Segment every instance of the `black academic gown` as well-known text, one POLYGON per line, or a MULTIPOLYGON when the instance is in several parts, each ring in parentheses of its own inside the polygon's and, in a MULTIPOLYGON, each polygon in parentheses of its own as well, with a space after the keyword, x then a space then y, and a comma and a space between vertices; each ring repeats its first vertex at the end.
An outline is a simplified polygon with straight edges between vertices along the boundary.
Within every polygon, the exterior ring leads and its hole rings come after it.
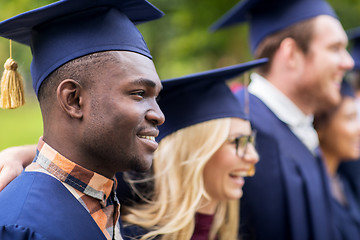
POLYGON ((338 238, 342 240, 347 240, 360 239, 360 207, 359 209, 360 204, 350 183, 347 177, 339 173, 340 180, 343 188, 347 203, 345 206, 340 204, 336 199, 332 199, 332 204, 334 211, 334 216, 338 238))
MULTIPOLYGON (((80 203, 66 188, 61 182, 46 174, 38 172, 24 172, 8 185, 4 190, 0 192, 0 240, 25 240, 30 239, 35 240, 78 240, 82 239, 91 240, 106 240, 106 238, 96 223, 88 212, 80 203)), ((120 226, 122 231, 121 221, 120 226)))
MULTIPOLYGON (((310 152, 302 142, 295 136, 287 125, 276 117, 272 111, 258 98, 250 94, 250 120, 253 128, 257 130, 256 148, 261 160, 257 163, 255 176, 247 179, 243 191, 243 196, 241 200, 240 234, 243 240, 249 239, 266 240, 305 240, 309 239, 320 240, 330 240, 335 239, 333 217, 331 207, 331 199, 328 182, 322 162, 310 152)), ((244 105, 244 90, 235 93, 239 101, 244 105)))
POLYGON ((339 173, 349 185, 350 188, 356 200, 359 204, 360 206, 360 160, 356 160, 358 161, 352 161, 342 162, 339 167, 338 171, 339 173))

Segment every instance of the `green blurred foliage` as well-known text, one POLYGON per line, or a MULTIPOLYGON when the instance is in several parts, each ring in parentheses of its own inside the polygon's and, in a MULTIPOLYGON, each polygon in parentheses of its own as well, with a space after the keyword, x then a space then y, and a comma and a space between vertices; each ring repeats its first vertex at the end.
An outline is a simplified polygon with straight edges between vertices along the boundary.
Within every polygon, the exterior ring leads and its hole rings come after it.
POLYGON ((27 104, 22 107, 18 109, 8 110, 4 110, 0 109, 0 123, 1 127, 0 134, 0 149, 2 149, 10 146, 28 144, 35 144, 38 140, 41 135, 42 131, 42 122, 41 113, 36 99, 28 100, 27 104))
MULTIPOLYGON (((209 32, 208 27, 239 1, 235 0, 149 0, 156 6, 165 12, 165 16, 161 19, 138 26, 144 37, 152 53, 160 78, 164 79, 223 66, 244 62, 252 59, 248 46, 248 28, 246 24, 226 29, 213 33, 209 32)), ((41 116, 32 87, 31 79, 29 71, 31 59, 30 49, 26 46, 13 43, 13 57, 19 64, 19 69, 26 81, 27 97, 28 101, 27 106, 16 110, 0 110, 0 149, 13 145, 36 143, 42 132, 42 123, 41 116)), ((340 18, 346 30, 360 25, 360 0, 328 0, 333 6, 340 18)), ((0 20, 4 20, 19 13, 53 2, 49 0, 0 0, 0 20)), ((9 40, 0 39, 0 66, 9 56, 9 40)))

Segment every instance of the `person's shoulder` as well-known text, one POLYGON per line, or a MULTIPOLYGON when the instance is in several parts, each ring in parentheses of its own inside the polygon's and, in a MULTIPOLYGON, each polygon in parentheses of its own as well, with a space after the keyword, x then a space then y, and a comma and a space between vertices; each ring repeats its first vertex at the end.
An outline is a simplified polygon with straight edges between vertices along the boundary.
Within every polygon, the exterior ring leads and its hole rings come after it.
POLYGON ((0 215, 0 225, 12 225, 10 224, 19 225, 24 227, 37 224, 37 220, 44 222, 41 218, 35 217, 41 215, 43 216, 45 211, 55 208, 52 199, 57 195, 53 191, 52 186, 61 185, 61 183, 52 177, 46 174, 37 172, 23 172, 14 180, 0 192, 0 204, 1 208, 0 215))
POLYGON ((29 240, 43 240, 47 239, 39 233, 30 228, 15 224, 12 224, 8 225, 0 225, 0 239, 3 240, 12 240, 16 239, 29 240))
MULTIPOLYGON (((32 198, 33 184, 38 174, 24 172, 9 184, 4 190, 0 192, 0 203, 1 207, 0 216, 0 239, 4 240, 21 239, 34 239, 42 240, 46 239, 43 235, 30 226, 32 221, 33 223, 32 215, 28 212, 33 208, 28 204, 28 200, 32 198)), ((34 200, 32 204, 37 204, 34 200)))
POLYGON ((250 93, 247 89, 243 88, 233 93, 235 97, 239 102, 243 109, 248 109, 249 113, 250 122, 258 128, 261 128, 258 130, 271 130, 272 132, 274 125, 278 126, 280 123, 279 119, 276 116, 258 97, 250 93))
POLYGON ((15 205, 21 205, 26 203, 29 198, 34 197, 42 198, 41 197, 42 194, 48 194, 47 190, 55 185, 63 185, 59 181, 52 177, 44 173, 38 172, 23 172, 16 178, 4 188, 4 190, 0 192, 0 203, 10 202, 9 201, 11 198, 11 204, 9 204, 9 207, 15 205), (35 192, 37 192, 36 196, 31 195, 35 192))
POLYGON ((0 192, 0 205, 2 206, 2 210, 0 212, 0 224, 4 223, 8 224, 16 221, 19 217, 27 200, 31 195, 32 190, 32 186, 37 175, 25 172, 24 172, 21 174, 0 192))
POLYGON ((139 239, 144 235, 149 232, 148 230, 144 228, 137 225, 127 224, 125 224, 123 230, 123 236, 127 239, 139 239))
MULTIPOLYGON (((0 194, 0 206, 2 206, 0 213, 0 226, 20 226, 42 235, 47 239, 104 239, 106 238, 89 213, 61 182, 53 177, 47 174, 39 172, 25 172, 7 186, 0 194)), ((22 238, 11 238, 14 239, 24 239, 22 238)))

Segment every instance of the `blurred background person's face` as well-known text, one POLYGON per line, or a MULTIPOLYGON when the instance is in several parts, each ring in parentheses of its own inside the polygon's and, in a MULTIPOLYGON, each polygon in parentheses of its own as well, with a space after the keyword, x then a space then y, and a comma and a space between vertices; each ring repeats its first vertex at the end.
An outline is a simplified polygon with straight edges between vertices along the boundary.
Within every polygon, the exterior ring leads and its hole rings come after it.
POLYGON ((325 157, 330 155, 334 158, 341 160, 359 159, 360 155, 360 122, 357 117, 357 113, 356 102, 355 98, 348 97, 344 97, 344 98, 339 107, 335 111, 327 123, 326 123, 318 130, 320 145, 325 157))

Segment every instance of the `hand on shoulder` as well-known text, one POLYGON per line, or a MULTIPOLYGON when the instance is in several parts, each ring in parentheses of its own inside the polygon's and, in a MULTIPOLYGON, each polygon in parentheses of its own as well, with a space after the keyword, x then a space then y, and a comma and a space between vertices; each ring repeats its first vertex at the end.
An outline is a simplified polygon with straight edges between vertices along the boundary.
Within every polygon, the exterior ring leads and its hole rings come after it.
POLYGON ((6 149, 0 152, 0 192, 14 179, 23 171, 25 167, 31 163, 35 155, 36 151, 36 145, 26 145, 22 146, 11 147, 6 149))

